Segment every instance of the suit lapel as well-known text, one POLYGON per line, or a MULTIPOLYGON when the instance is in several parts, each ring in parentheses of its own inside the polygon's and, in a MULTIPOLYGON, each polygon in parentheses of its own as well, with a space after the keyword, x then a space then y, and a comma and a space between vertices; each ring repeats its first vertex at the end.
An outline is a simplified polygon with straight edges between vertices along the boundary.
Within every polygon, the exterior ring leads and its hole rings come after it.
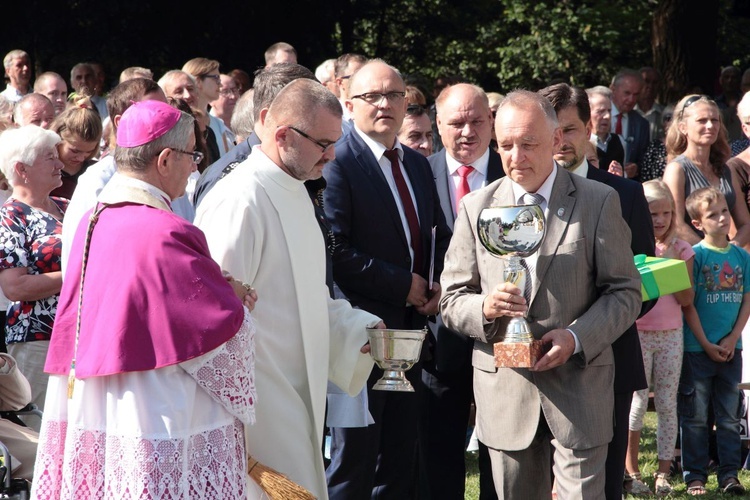
POLYGON ((359 166, 368 177, 373 188, 379 195, 383 201, 383 206, 390 217, 400 236, 404 245, 408 245, 402 222, 393 194, 380 166, 371 151, 360 137, 356 131, 352 130, 349 134, 351 141, 350 143, 356 160, 359 166))
POLYGON ((423 235, 425 226, 429 226, 429 216, 426 198, 427 194, 420 182, 422 176, 419 171, 420 165, 413 161, 410 152, 404 146, 404 157, 403 162, 404 168, 407 174, 407 179, 412 188, 414 194, 416 205, 416 210, 418 214, 420 226, 420 231, 423 235))
POLYGON ((488 166, 486 178, 486 183, 489 184, 500 178, 505 176, 505 173, 502 167, 502 162, 499 154, 492 150, 490 151, 488 166))
POLYGON ((431 165, 440 202, 441 208, 444 214, 447 224, 452 232, 454 226, 455 218, 451 201, 448 174, 447 170, 446 151, 444 150, 436 154, 431 162, 431 165))
POLYGON ((493 196, 493 206, 502 206, 515 205, 516 201, 513 194, 511 181, 507 180, 503 180, 499 185, 495 192, 493 196))
POLYGON ((548 214, 545 226, 545 235, 537 254, 537 261, 535 271, 536 279, 532 290, 531 299, 532 303, 549 267, 549 266, 566 231, 577 199, 571 194, 576 190, 568 172, 558 167, 556 179, 553 186, 551 198, 548 202, 548 214))

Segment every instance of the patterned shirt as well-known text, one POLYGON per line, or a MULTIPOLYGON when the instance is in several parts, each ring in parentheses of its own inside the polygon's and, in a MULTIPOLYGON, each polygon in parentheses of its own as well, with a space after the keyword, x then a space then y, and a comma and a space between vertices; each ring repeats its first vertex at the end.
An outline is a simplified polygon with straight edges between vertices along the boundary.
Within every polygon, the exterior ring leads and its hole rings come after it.
POLYGON ((650 143, 646 151, 640 172, 641 182, 645 182, 649 180, 658 179, 662 178, 666 165, 666 149, 664 143, 660 140, 655 140, 650 143))
MULTIPOLYGON (((60 259, 62 244, 61 236, 62 222, 51 215, 11 198, 0 209, 0 271, 18 267, 27 267, 29 274, 37 275, 61 270, 60 259)), ((39 340, 49 340, 58 303, 59 293, 49 297, 33 301, 12 302, 7 314, 5 329, 6 343, 12 343, 39 340)), ((63 214, 67 208, 68 200, 60 198, 51 197, 63 214)))

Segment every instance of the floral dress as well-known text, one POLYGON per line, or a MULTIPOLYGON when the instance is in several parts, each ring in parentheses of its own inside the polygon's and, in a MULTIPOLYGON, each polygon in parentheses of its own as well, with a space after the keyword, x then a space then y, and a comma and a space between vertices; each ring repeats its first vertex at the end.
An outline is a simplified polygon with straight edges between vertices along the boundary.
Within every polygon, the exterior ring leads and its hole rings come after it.
MULTIPOLYGON (((51 215, 10 197, 0 209, 0 270, 27 266, 29 274, 37 275, 61 270, 61 254, 62 242, 61 238, 62 222, 51 215)), ((49 297, 33 301, 12 302, 7 314, 5 333, 7 344, 39 340, 49 340, 57 307, 59 293, 49 297)), ((51 197, 62 213, 67 209, 68 200, 61 198, 51 197)))

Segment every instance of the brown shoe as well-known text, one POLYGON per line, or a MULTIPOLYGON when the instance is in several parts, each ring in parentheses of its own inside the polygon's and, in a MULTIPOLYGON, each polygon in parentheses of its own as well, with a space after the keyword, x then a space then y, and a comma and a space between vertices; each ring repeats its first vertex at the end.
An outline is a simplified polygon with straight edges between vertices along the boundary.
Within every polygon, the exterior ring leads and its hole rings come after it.
POLYGON ((721 492, 736 495, 744 495, 746 491, 743 485, 739 482, 738 478, 734 477, 730 477, 723 481, 723 482, 720 486, 721 492))

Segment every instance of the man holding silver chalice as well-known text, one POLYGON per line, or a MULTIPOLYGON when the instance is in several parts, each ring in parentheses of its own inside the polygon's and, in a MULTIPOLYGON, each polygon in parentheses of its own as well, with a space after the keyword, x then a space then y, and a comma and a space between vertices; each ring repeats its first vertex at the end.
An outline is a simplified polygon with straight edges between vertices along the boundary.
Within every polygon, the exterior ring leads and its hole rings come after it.
POLYGON ((614 367, 611 344, 635 319, 641 307, 640 279, 633 265, 629 229, 621 218, 618 194, 609 187, 569 174, 552 161, 562 137, 554 109, 544 97, 524 90, 511 92, 499 106, 495 125, 500 155, 507 176, 463 198, 440 281, 444 292, 439 306, 446 326, 475 339, 473 361, 478 438, 489 447, 495 486, 499 498, 548 498, 552 487, 549 466, 552 449, 558 496, 562 498, 604 498, 604 463, 612 431, 614 367), (495 343, 513 344, 516 323, 521 323, 521 344, 539 345, 545 352, 528 367, 497 367, 495 343))

